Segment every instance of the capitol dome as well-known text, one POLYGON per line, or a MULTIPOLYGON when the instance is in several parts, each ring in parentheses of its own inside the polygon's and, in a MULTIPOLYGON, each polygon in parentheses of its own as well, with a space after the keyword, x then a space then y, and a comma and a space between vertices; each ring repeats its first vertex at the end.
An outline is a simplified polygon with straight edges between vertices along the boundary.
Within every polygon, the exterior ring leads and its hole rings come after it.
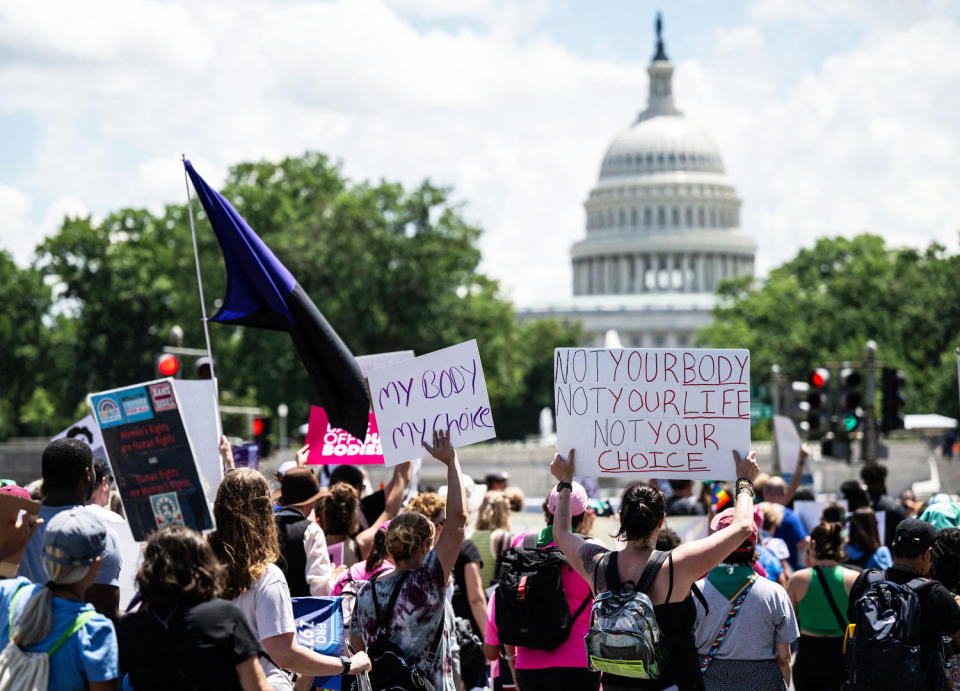
POLYGON ((740 198, 726 173, 718 145, 675 106, 672 90, 673 67, 666 54, 658 14, 656 50, 648 69, 650 80, 648 103, 630 125, 615 136, 603 156, 597 181, 584 204, 586 215, 586 237, 572 246, 574 300, 568 305, 528 311, 529 316, 559 316, 580 319, 591 343, 603 344, 606 332, 615 330, 624 346, 673 347, 690 345, 697 330, 711 321, 717 285, 723 280, 753 274, 756 242, 740 231, 740 198))

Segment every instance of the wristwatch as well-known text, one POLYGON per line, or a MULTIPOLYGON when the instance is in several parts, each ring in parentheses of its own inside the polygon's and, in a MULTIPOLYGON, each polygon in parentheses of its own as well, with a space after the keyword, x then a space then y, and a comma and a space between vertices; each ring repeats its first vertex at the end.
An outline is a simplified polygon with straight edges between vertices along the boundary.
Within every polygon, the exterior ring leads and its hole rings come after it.
POLYGON ((347 656, 341 656, 340 660, 343 667, 341 675, 346 675, 350 673, 351 667, 351 658, 347 656))
POLYGON ((573 488, 572 483, 561 481, 557 483, 556 489, 558 493, 564 489, 569 489, 572 493, 573 488))

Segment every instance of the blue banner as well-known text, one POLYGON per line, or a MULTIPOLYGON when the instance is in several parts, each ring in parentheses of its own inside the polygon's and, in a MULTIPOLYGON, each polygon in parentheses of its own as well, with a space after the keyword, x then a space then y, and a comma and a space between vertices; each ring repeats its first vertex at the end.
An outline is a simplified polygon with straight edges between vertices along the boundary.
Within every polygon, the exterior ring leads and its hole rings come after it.
MULTIPOLYGON (((296 622, 296 634, 298 643, 321 654, 339 657, 344 654, 344 625, 340 597, 292 597, 293 611, 296 622)), ((337 675, 329 677, 316 677, 312 688, 341 691, 341 677, 337 675)))

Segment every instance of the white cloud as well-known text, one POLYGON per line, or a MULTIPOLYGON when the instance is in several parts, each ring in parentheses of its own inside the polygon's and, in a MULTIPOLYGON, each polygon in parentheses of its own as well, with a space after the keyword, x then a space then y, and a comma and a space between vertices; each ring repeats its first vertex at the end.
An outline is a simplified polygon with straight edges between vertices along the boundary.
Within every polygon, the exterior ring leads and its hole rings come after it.
MULTIPOLYGON (((324 3, 213 0, 203 3, 92 0, 80 6, 61 0, 55 4, 0 4, 0 40, 10 57, 0 66, 0 113, 28 112, 39 124, 39 143, 31 159, 19 161, 14 181, 0 189, 0 210, 8 220, 0 245, 9 248, 25 234, 6 230, 17 227, 50 233, 64 208, 106 212, 126 205, 154 208, 185 198, 179 154, 185 151, 212 185, 222 182, 228 166, 242 160, 280 157, 315 148, 343 161, 347 173, 357 178, 392 178, 412 185, 425 177, 454 186, 468 218, 484 227, 484 265, 522 304, 570 294, 569 245, 584 235, 582 203, 595 180, 606 144, 646 103, 646 65, 584 58, 537 29, 546 7, 543 2, 404 0, 346 0, 324 3), (405 17, 411 14, 429 19, 470 20, 470 28, 418 31, 405 17), (39 198, 59 200, 46 209, 35 207, 39 198), (49 15, 69 20, 50 24, 49 15)), ((798 16, 797 4, 763 0, 753 11, 755 22, 716 32, 715 55, 678 60, 674 82, 679 106, 715 138, 744 204, 744 229, 758 241, 761 270, 777 264, 820 235, 871 230, 898 242, 922 244, 934 238, 954 247, 958 139, 960 30, 937 14, 935 2, 897 23, 865 18, 871 2, 826 3, 798 16), (771 52, 789 49, 770 38, 775 21, 826 21, 837 13, 866 27, 862 40, 789 82, 777 71, 771 52)))

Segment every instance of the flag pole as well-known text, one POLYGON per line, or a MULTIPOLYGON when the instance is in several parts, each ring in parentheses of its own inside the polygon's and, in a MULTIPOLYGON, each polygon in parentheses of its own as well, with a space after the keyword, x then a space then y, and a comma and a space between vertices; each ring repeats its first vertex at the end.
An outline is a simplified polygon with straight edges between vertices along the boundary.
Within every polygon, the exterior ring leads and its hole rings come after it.
MULTIPOLYGON (((190 192, 190 185, 186 168, 184 167, 185 186, 187 195, 189 218, 195 260, 202 317, 202 321, 209 363, 211 377, 214 389, 214 406, 217 429, 217 435, 218 445, 222 432, 222 424, 219 407, 218 384, 216 377, 208 326, 208 322, 202 285, 202 277, 200 268, 197 237, 192 206, 192 196, 190 192)), ((185 163, 185 154, 181 154, 181 160, 185 163)))

